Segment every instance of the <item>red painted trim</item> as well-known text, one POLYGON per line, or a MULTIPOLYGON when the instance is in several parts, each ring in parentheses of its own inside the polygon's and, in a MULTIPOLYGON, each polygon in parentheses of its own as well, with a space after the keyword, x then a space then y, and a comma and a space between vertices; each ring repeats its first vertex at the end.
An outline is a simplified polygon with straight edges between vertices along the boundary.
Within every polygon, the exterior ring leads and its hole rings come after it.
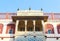
POLYGON ((46 37, 49 38, 60 38, 60 37, 46 37))
POLYGON ((3 28, 3 24, 0 23, 0 34, 2 34, 3 28))
POLYGON ((15 36, 11 37, 0 37, 1 38, 14 38, 15 36))

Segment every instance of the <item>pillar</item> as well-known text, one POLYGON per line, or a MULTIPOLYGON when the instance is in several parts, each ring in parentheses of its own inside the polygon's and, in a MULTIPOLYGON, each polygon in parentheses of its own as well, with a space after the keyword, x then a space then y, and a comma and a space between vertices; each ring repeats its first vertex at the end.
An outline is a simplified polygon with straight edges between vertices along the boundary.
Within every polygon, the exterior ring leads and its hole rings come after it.
MULTIPOLYGON (((16 27, 15 32, 18 30, 18 26, 19 20, 17 20, 16 23, 16 27)), ((15 34, 16 34, 17 33, 15 33, 15 34)))
POLYGON ((25 33, 27 30, 27 20, 25 20, 25 33))
POLYGON ((34 30, 35 33, 35 20, 33 20, 34 30))

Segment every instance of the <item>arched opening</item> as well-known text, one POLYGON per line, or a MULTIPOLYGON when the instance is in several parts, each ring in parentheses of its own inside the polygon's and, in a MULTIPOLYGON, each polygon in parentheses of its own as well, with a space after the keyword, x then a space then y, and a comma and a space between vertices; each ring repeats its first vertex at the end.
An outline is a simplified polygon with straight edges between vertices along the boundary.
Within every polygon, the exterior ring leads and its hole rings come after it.
POLYGON ((43 29, 41 20, 36 20, 35 25, 35 31, 42 31, 43 29))
POLYGON ((57 25, 57 31, 59 35, 60 33, 60 24, 57 25))
POLYGON ((7 24, 7 28, 6 33, 9 34, 14 34, 15 32, 15 24, 7 24))
POLYGON ((33 31, 34 29, 33 20, 28 20, 27 23, 27 31, 33 31))
POLYGON ((25 31, 25 22, 22 20, 20 20, 18 26, 18 31, 25 31))
POLYGON ((43 29, 45 29, 45 33, 48 34, 54 34, 54 28, 52 24, 45 24, 45 28, 43 29))

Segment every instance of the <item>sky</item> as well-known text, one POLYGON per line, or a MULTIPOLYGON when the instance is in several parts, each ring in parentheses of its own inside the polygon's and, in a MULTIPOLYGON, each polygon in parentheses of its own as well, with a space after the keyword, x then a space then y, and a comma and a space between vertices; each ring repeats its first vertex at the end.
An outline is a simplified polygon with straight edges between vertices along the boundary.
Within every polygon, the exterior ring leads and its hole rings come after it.
POLYGON ((60 0, 0 0, 0 12, 16 12, 18 8, 21 10, 28 10, 30 8, 33 10, 40 10, 42 7, 44 13, 45 12, 60 12, 60 0))

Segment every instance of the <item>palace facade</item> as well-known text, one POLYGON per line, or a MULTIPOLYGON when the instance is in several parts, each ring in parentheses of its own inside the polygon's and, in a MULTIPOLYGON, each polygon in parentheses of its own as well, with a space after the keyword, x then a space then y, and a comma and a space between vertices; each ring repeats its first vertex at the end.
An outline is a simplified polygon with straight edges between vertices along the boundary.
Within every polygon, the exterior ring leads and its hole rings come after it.
POLYGON ((18 10, 17 13, 0 13, 0 41, 48 41, 50 38, 50 41, 54 40, 58 40, 59 41, 60 37, 60 16, 59 18, 60 14, 60 13, 44 13, 43 11, 37 10, 18 10), (52 40, 52 38, 53 38, 53 39, 52 40))

